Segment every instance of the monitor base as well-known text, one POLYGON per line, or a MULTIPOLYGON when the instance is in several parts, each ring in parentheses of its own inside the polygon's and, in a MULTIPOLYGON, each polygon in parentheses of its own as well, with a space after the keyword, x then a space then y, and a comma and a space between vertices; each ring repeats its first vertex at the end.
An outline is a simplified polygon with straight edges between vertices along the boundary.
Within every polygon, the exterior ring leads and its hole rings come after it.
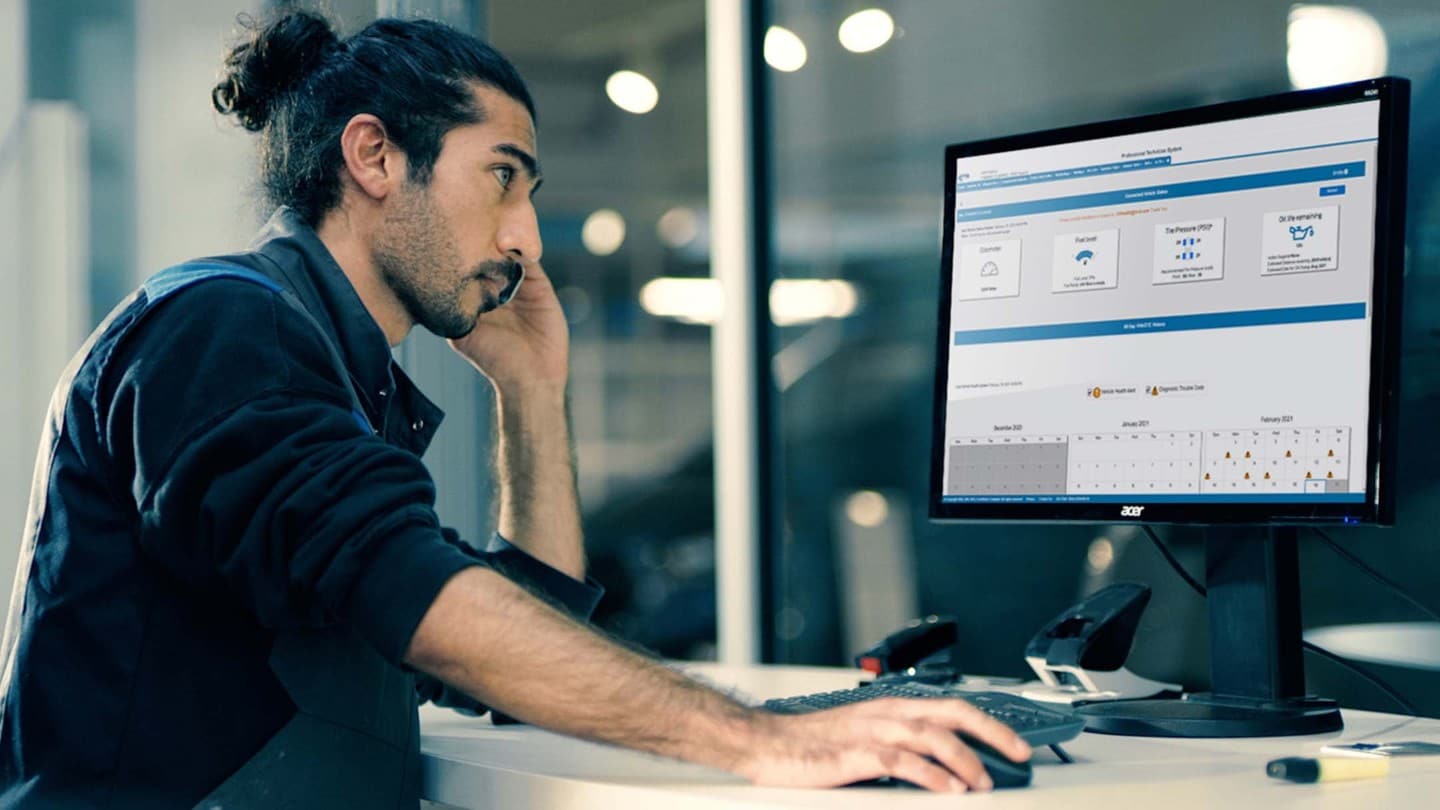
POLYGON ((1344 726, 1337 702, 1328 699, 1309 697, 1271 702, 1219 697, 1203 692, 1179 699, 1124 700, 1088 703, 1076 707, 1075 713, 1086 721, 1086 732, 1134 736, 1207 738, 1295 736, 1339 731, 1344 726))

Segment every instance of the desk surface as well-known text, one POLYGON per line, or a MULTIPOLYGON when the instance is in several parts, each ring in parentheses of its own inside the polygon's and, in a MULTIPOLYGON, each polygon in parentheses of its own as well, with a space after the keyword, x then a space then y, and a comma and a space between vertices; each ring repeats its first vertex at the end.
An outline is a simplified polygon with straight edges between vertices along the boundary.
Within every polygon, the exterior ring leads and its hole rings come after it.
MULTIPOLYGON (((968 805, 1022 808, 1123 808, 1127 806, 1162 806, 1167 810, 1221 806, 1229 810, 1263 806, 1268 810, 1305 807, 1403 808, 1440 806, 1440 758, 1413 757, 1394 760, 1389 778, 1296 786, 1264 776, 1265 762, 1281 756, 1315 756, 1322 745, 1336 741, 1420 740, 1440 743, 1440 720, 1345 710, 1345 729, 1335 734, 1285 738, 1188 740, 1118 737, 1085 733, 1063 746, 1076 762, 1064 765, 1046 748, 1035 751, 1034 785, 1028 789, 958 796, 885 788, 814 790, 759 788, 725 772, 567 738, 530 727, 495 727, 487 721, 428 706, 421 709, 424 798, 465 808, 541 807, 553 810, 605 807, 677 810, 744 807, 874 809, 879 798, 885 807, 940 807, 963 801, 968 805)), ((697 664, 684 668, 719 686, 759 699, 848 687, 856 683, 858 671, 799 667, 729 668, 697 664)))

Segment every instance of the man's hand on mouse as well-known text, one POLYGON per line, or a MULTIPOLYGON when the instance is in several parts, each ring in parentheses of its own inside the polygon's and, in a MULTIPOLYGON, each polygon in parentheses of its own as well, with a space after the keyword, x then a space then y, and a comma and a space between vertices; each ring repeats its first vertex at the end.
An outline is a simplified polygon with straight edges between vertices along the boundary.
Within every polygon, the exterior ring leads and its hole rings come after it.
POLYGON ((1012 729, 962 700, 938 699, 913 700, 886 698, 800 715, 758 713, 756 742, 735 770, 759 785, 794 787, 830 787, 889 776, 935 791, 952 792, 992 789, 993 783, 976 754, 957 737, 957 733, 975 738, 1016 762, 1028 760, 1032 750, 1012 729))

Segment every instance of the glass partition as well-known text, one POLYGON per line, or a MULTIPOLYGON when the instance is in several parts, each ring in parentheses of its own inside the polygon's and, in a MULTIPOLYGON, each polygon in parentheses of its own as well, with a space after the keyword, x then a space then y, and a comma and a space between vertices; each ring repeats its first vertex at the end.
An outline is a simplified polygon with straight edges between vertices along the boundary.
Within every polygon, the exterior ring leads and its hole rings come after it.
POLYGON ((547 181, 535 200, 545 247, 544 262, 571 320, 571 399, 591 572, 608 586, 597 620, 617 634, 671 657, 706 658, 714 656, 715 625, 710 324, 719 315, 708 275, 705 46, 705 1, 573 3, 560 0, 489 4, 488 37, 524 74, 538 107, 538 143, 547 181))

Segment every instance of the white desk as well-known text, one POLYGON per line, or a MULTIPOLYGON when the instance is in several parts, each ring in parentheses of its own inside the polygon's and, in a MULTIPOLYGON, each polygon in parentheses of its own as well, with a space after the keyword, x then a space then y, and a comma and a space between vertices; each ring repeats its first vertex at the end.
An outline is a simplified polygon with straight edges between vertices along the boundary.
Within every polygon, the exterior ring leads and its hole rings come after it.
MULTIPOLYGON (((428 706, 421 709, 423 794, 426 799, 466 808, 546 808, 550 810, 617 808, 680 810, 742 807, 872 810, 877 807, 997 806, 1019 808, 1101 808, 1160 807, 1164 810, 1327 807, 1354 808, 1440 808, 1440 757, 1395 759, 1389 778, 1315 785, 1293 785, 1264 776, 1264 763, 1280 756, 1316 756, 1321 745, 1336 740, 1422 740, 1440 743, 1440 720, 1345 710, 1346 729, 1337 734, 1286 738, 1199 740, 1117 737, 1085 733, 1063 746, 1076 762, 1062 765, 1047 748, 1036 749, 1032 788, 961 796, 888 788, 803 790, 754 787, 729 773, 571 739, 526 726, 495 727, 487 721, 428 706)), ((759 699, 853 686, 859 671, 795 667, 757 667, 737 669, 700 665, 688 668, 714 683, 759 699)))

